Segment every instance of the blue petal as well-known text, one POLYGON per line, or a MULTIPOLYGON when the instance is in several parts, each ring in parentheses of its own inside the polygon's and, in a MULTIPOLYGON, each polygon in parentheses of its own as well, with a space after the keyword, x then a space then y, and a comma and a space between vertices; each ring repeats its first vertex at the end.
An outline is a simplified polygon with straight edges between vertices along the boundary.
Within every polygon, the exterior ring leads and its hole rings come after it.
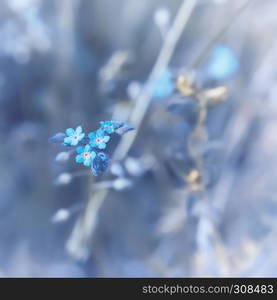
POLYGON ((84 147, 82 146, 80 146, 76 148, 76 152, 80 154, 84 152, 84 147))
POLYGON ((105 135, 105 133, 101 128, 96 131, 96 136, 99 137, 104 137, 105 135))
POLYGON ((96 135, 96 133, 94 132, 92 132, 88 134, 88 137, 91 139, 95 139, 96 135))
POLYGON ((71 144, 72 146, 76 146, 78 143, 79 142, 78 139, 71 139, 71 144))
POLYGON ((112 134, 114 132, 114 128, 111 126, 107 127, 109 128, 105 127, 105 131, 109 134, 112 134))
POLYGON ((96 148, 94 147, 98 147, 98 145, 93 141, 95 140, 91 140, 89 143, 91 147, 96 148))
POLYGON ((78 126, 75 131, 76 133, 76 134, 80 135, 82 132, 82 127, 80 126, 78 126))
POLYGON ((85 136, 85 133, 81 133, 78 138, 80 142, 85 136))
POLYGON ((101 127, 109 126, 113 126, 113 122, 111 121, 103 121, 101 122, 100 123, 101 127))
POLYGON ((91 158, 92 161, 96 156, 96 154, 93 150, 91 153, 90 159, 91 158))
POLYGON ((104 142, 98 145, 99 150, 100 149, 105 149, 106 148, 106 144, 104 142))
POLYGON ((71 146, 72 138, 71 137, 68 137, 64 138, 64 143, 66 144, 70 144, 71 146))
POLYGON ((83 164, 88 167, 89 166, 91 165, 91 159, 89 158, 87 159, 85 159, 83 164))
POLYGON ((72 136, 74 133, 75 132, 73 128, 68 128, 67 130, 66 128, 66 133, 68 136, 72 136))
POLYGON ((84 160, 83 156, 79 154, 80 155, 77 155, 75 159, 77 163, 81 163, 85 161, 84 160))
POLYGON ((110 140, 110 136, 104 136, 103 141, 105 143, 106 143, 110 140))
POLYGON ((84 152, 90 152, 91 150, 91 149, 90 145, 86 145, 84 148, 84 152))

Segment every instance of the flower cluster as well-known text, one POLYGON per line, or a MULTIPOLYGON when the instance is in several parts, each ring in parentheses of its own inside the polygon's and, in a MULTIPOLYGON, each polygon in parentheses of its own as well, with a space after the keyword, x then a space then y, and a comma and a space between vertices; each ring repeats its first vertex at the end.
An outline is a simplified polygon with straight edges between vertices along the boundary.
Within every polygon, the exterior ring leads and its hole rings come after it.
POLYGON ((68 147, 76 147, 76 154, 75 160, 77 163, 81 163, 85 166, 91 168, 93 174, 96 176, 107 169, 109 164, 109 160, 108 155, 103 151, 106 149, 107 145, 111 138, 111 135, 115 133, 122 135, 128 131, 133 129, 132 127, 123 122, 113 121, 104 121, 100 123, 100 128, 95 131, 96 132, 91 132, 86 135, 83 131, 82 127, 78 126, 75 130, 71 128, 66 129, 65 133, 58 133, 49 139, 50 141, 56 143, 61 143, 61 145, 68 147))

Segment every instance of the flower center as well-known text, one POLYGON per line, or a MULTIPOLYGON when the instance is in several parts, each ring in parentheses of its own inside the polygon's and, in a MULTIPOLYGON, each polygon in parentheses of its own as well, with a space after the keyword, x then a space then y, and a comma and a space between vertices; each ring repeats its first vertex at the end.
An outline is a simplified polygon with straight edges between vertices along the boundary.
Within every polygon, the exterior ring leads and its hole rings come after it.
POLYGON ((86 157, 86 159, 90 157, 90 153, 88 152, 84 152, 83 155, 85 159, 86 157))
POLYGON ((96 138, 96 143, 98 144, 102 142, 102 139, 100 138, 96 138))
POLYGON ((79 136, 75 135, 74 134, 73 139, 77 140, 75 139, 78 139, 78 137, 79 136))

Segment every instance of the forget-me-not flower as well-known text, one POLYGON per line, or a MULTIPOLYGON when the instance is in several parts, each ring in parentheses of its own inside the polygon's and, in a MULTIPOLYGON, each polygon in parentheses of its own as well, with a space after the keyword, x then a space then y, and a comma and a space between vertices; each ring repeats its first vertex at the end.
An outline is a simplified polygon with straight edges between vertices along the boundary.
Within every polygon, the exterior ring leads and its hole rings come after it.
POLYGON ((82 163, 86 166, 91 166, 95 157, 96 157, 96 153, 93 151, 91 146, 89 145, 85 145, 87 146, 82 147, 84 146, 77 147, 76 152, 77 150, 78 155, 76 157, 76 162, 78 163, 82 163))
POLYGON ((106 143, 110 140, 110 136, 106 135, 106 134, 101 128, 96 131, 97 132, 92 132, 88 134, 88 136, 90 140, 90 145, 95 148, 101 149, 105 149, 106 147, 106 143))
POLYGON ((74 146, 78 145, 79 142, 85 137, 85 133, 82 133, 82 127, 80 126, 78 126, 75 131, 73 128, 70 128, 66 129, 66 133, 67 137, 64 138, 64 145, 69 146, 74 146))
POLYGON ((101 128, 103 131, 109 134, 110 134, 114 133, 115 129, 115 122, 111 121, 102 121, 101 123, 100 121, 101 128))
MULTIPOLYGON (((120 136, 124 134, 128 131, 134 129, 133 127, 121 121, 100 121, 100 127, 97 131, 86 134, 82 131, 82 127, 78 126, 75 130, 71 128, 66 129, 65 133, 60 132, 56 134, 49 139, 50 142, 62 144, 64 146, 75 146, 77 154, 75 158, 77 163, 83 163, 84 166, 91 168, 92 173, 96 176, 105 171, 106 171, 109 165, 109 156, 103 151, 99 151, 106 148, 106 145, 109 141, 113 133, 115 133, 120 136)), ((65 184, 70 182, 72 177, 70 173, 64 173, 58 178, 57 184, 65 184)), ((72 151, 67 152, 60 152, 56 157, 56 161, 64 162, 67 161, 72 151)))

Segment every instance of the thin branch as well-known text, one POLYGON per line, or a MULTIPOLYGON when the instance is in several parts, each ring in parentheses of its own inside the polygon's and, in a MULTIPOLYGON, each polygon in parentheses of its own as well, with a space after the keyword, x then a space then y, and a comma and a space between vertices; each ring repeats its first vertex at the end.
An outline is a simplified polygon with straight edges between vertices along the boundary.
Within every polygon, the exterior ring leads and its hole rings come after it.
POLYGON ((148 108, 151 101, 151 91, 153 84, 159 77, 166 68, 170 61, 176 47, 178 41, 197 3, 197 0, 185 0, 182 4, 172 26, 166 36, 165 41, 151 72, 143 90, 140 95, 132 112, 129 119, 130 124, 135 127, 136 130, 131 133, 123 139, 115 151, 114 156, 114 160, 121 160, 125 157, 132 146, 135 140, 138 133, 143 120, 148 108))

